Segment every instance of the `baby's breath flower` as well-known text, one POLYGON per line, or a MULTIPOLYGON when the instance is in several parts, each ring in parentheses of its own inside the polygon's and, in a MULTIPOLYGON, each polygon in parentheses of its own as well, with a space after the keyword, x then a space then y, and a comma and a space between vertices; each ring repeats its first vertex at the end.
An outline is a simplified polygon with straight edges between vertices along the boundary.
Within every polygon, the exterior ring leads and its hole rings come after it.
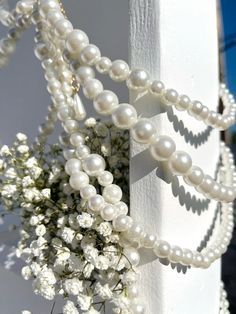
POLYGON ((79 312, 76 307, 72 301, 68 300, 64 306, 63 309, 63 314, 79 314, 79 312))

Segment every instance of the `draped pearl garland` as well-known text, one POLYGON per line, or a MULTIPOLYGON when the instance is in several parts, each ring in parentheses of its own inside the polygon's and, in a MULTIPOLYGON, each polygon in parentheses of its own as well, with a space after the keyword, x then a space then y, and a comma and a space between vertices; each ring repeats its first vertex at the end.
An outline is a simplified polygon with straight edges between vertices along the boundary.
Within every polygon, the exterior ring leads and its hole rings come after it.
MULTIPOLYGON (((88 36, 81 30, 76 30, 62 12, 60 4, 57 0, 22 0, 17 3, 16 11, 6 16, 5 24, 15 28, 10 30, 6 39, 2 40, 0 52, 0 67, 7 64, 9 56, 14 52, 16 40, 20 37, 21 31, 27 27, 33 22, 36 26, 35 40, 36 44, 35 53, 45 71, 45 78, 48 83, 47 87, 53 102, 45 123, 40 128, 40 134, 37 140, 39 145, 43 143, 51 132, 57 119, 61 121, 63 127, 70 139, 70 147, 64 148, 64 156, 66 160, 65 170, 70 177, 69 183, 72 188, 80 192, 80 196, 87 204, 88 209, 98 213, 106 221, 111 221, 114 229, 122 234, 122 244, 126 256, 133 266, 138 266, 140 259, 138 248, 144 247, 153 251, 158 258, 164 258, 173 263, 179 263, 185 266, 207 268, 226 251, 232 236, 233 226, 233 201, 235 197, 236 176, 233 155, 223 142, 221 145, 221 158, 222 164, 218 182, 204 172, 201 168, 192 164, 192 160, 188 153, 176 149, 176 144, 171 137, 164 135, 159 135, 155 125, 148 118, 139 118, 136 109, 130 104, 126 103, 120 104, 117 95, 109 90, 104 90, 102 82, 95 78, 95 72, 91 67, 95 66, 98 72, 109 75, 112 80, 119 82, 125 81, 129 89, 142 93, 150 93, 160 101, 167 106, 173 105, 177 110, 186 111, 195 119, 203 121, 206 125, 223 130, 231 126, 235 120, 236 107, 234 98, 224 84, 220 85, 219 94, 224 105, 223 115, 210 110, 199 101, 193 101, 186 95, 181 95, 173 89, 166 88, 163 82, 156 80, 151 80, 149 73, 143 69, 130 69, 127 63, 121 60, 112 61, 106 57, 102 57, 99 48, 89 42, 88 36), (222 202, 221 222, 217 233, 210 242, 201 252, 187 248, 182 248, 147 232, 128 215, 128 206, 122 200, 122 189, 117 185, 113 184, 113 174, 107 170, 103 157, 90 151, 84 142, 78 121, 82 121, 86 115, 86 111, 79 97, 75 93, 75 89, 81 85, 84 96, 93 101, 95 111, 103 116, 110 116, 115 126, 121 129, 129 129, 133 139, 139 143, 148 146, 151 157, 158 161, 168 161, 169 170, 175 175, 183 177, 186 183, 208 198, 222 202), (96 177, 99 184, 103 189, 101 194, 97 193, 93 185, 89 184, 91 177, 96 177)), ((143 305, 137 304, 132 313, 144 313, 143 305)))

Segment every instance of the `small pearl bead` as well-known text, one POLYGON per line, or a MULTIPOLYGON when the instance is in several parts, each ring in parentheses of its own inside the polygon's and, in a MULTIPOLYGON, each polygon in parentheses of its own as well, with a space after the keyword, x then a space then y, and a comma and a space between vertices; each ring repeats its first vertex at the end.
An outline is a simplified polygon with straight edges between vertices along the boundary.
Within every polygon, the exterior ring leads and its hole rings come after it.
POLYGON ((208 194, 212 189, 214 184, 214 180, 208 175, 205 175, 203 181, 199 186, 198 188, 197 186, 197 190, 198 190, 203 193, 208 194))
POLYGON ((168 242, 162 240, 158 240, 155 245, 153 249, 155 254, 159 257, 162 258, 168 257, 170 253, 171 249, 171 248, 168 242))
POLYGON ((114 60, 110 68, 109 74, 112 80, 113 79, 115 81, 120 81, 118 82, 124 81, 128 78, 129 74, 129 67, 127 63, 121 60, 116 60, 115 62, 114 60))
POLYGON ((53 26, 57 21, 63 19, 63 14, 57 9, 53 10, 50 10, 50 11, 47 16, 47 22, 49 26, 53 26))
POLYGON ((131 247, 126 247, 125 249, 124 247, 123 253, 124 255, 127 259, 130 265, 131 264, 133 266, 137 266, 139 264, 140 260, 140 256, 138 252, 135 248, 131 247))
POLYGON ((79 172, 77 172, 71 175, 69 182, 72 188, 76 190, 80 190, 82 188, 88 185, 89 183, 89 178, 87 174, 81 171, 79 172))
POLYGON ((181 264, 186 265, 191 265, 193 261, 193 254, 191 250, 187 249, 183 249, 183 255, 181 260, 181 264))
POLYGON ((64 39, 73 29, 73 27, 71 23, 71 22, 66 19, 60 19, 62 20, 58 20, 55 24, 55 34, 59 37, 64 39))
POLYGON ((156 131, 155 127, 153 123, 147 119, 140 119, 134 126, 131 131, 131 134, 134 140, 140 143, 148 143, 156 132, 156 131))
POLYGON ((112 173, 108 171, 105 171, 103 172, 99 175, 97 179, 98 179, 98 183, 103 186, 106 186, 112 184, 113 180, 113 176, 112 173))
POLYGON ((211 191, 210 192, 211 197, 214 199, 218 199, 220 192, 220 184, 216 182, 215 182, 213 186, 211 191))
POLYGON ((135 314, 143 314, 145 313, 145 309, 143 305, 141 304, 135 304, 137 303, 131 305, 132 313, 135 314))
POLYGON ((175 151, 176 147, 175 143, 170 137, 166 136, 155 136, 153 139, 149 148, 151 154, 154 159, 162 161, 164 160, 168 160, 175 151))
POLYGON ((174 263, 179 263, 181 260, 183 256, 183 252, 181 248, 177 246, 173 246, 171 249, 171 251, 169 257, 170 261, 174 263))
POLYGON ((203 181, 204 177, 204 173, 203 173, 202 169, 196 166, 192 166, 191 170, 190 171, 184 178, 187 184, 195 186, 199 186, 203 181))
POLYGON ((118 186, 114 184, 107 185, 109 186, 104 187, 103 192, 102 194, 105 200, 106 201, 110 203, 114 204, 120 201, 122 197, 122 191, 119 186, 118 186))
POLYGON ((101 56, 100 50, 94 45, 90 44, 83 48, 83 49, 80 54, 80 61, 84 64, 90 65, 91 66, 96 64, 99 60, 101 56))
POLYGON ((104 220, 108 221, 112 221, 116 216, 116 208, 114 206, 110 205, 106 205, 102 208, 101 212, 101 216, 104 220))
POLYGON ((196 251, 193 255, 193 259, 192 264, 194 267, 202 267, 203 261, 203 255, 201 253, 197 252, 196 251))
POLYGON ((217 120, 217 113, 212 111, 210 111, 208 116, 207 120, 210 125, 214 126, 217 120))
POLYGON ((202 120, 206 120, 208 118, 209 114, 209 110, 205 105, 204 107, 203 105, 202 110, 199 115, 199 116, 202 120))
POLYGON ((96 188, 92 185, 88 184, 90 185, 88 185, 84 187, 80 190, 80 194, 82 198, 87 200, 96 195, 96 188))
POLYGON ((58 10, 59 12, 60 10, 60 9, 58 1, 50 0, 46 2, 45 3, 40 5, 39 9, 40 9, 39 11, 41 16, 46 17, 49 12, 50 11, 54 9, 58 10))
POLYGON ((227 187, 226 191, 226 195, 224 196, 226 196, 225 200, 227 201, 225 202, 232 202, 235 198, 235 194, 233 189, 229 187, 227 187))
POLYGON ((128 104, 120 104, 116 111, 112 114, 112 118, 113 122, 118 128, 123 129, 129 129, 136 123, 137 119, 137 112, 134 107, 128 104))
POLYGON ((190 156, 186 153, 181 151, 177 151, 173 153, 173 154, 170 158, 169 162, 169 166, 172 172, 176 175, 180 175, 187 174, 187 173, 190 169, 192 165, 192 161, 190 156))
POLYGON ((73 146, 77 147, 82 145, 83 143, 84 145, 84 136, 80 133, 74 133, 72 134, 71 134, 70 138, 70 142, 73 146))
POLYGON ((78 82, 78 83, 83 84, 84 84, 85 81, 89 79, 93 79, 95 76, 94 70, 90 67, 86 66, 80 66, 76 71, 76 78, 78 82))
POLYGON ((81 163, 78 159, 74 158, 71 158, 73 159, 69 159, 66 163, 65 166, 65 170, 68 175, 71 175, 77 172, 80 172, 82 168, 81 163))
POLYGON ((97 176, 101 174, 104 171, 105 167, 105 162, 103 158, 100 155, 96 154, 91 154, 83 160, 82 165, 85 172, 90 176, 97 176))
POLYGON ((86 34, 86 33, 81 30, 77 29, 74 29, 73 31, 69 33, 66 39, 66 47, 70 54, 79 54, 82 50, 84 48, 89 44, 89 40, 87 35, 86 34))
POLYGON ((95 79, 90 79, 85 82, 83 88, 83 92, 86 98, 87 97, 89 99, 95 99, 103 90, 103 86, 101 82, 99 80, 95 79))
POLYGON ((195 118, 199 119, 199 115, 201 114, 203 106, 201 102, 197 101, 193 101, 192 104, 192 105, 189 109, 188 111, 190 115, 194 116, 195 118))
POLYGON ((73 110, 70 107, 66 106, 62 105, 64 106, 60 106, 58 110, 57 116, 60 121, 64 121, 72 118, 73 114, 73 110))
POLYGON ((149 90, 151 94, 155 96, 159 96, 162 95, 165 89, 165 87, 164 83, 163 83, 160 81, 154 80, 150 86, 149 90))
POLYGON ((124 232, 128 230, 129 230, 133 223, 133 221, 131 217, 125 215, 121 215, 117 217, 113 220, 113 224, 114 230, 115 230, 119 232, 124 232))
POLYGON ((165 92, 163 98, 164 96, 164 100, 168 103, 166 104, 175 104, 178 100, 178 93, 173 89, 167 89, 165 92))
POLYGON ((139 91, 137 92, 145 91, 149 86, 150 82, 149 78, 149 74, 144 70, 138 69, 134 69, 136 70, 132 70, 127 81, 127 85, 129 89, 139 91))
POLYGON ((68 160, 74 157, 75 157, 75 150, 73 149, 66 149, 64 150, 63 151, 63 155, 66 160, 68 160))
POLYGON ((84 145, 81 145, 81 146, 77 148, 75 152, 76 156, 80 159, 84 159, 85 158, 90 154, 90 150, 88 146, 84 145))
POLYGON ((130 298, 132 299, 137 297, 139 293, 138 288, 135 284, 134 284, 127 286, 126 290, 129 297, 130 298))
POLYGON ((65 131, 70 134, 75 133, 79 130, 79 125, 77 121, 75 120, 67 119, 69 120, 67 120, 63 122, 63 126, 65 131))
POLYGON ((122 201, 121 201, 117 203, 116 202, 115 206, 117 210, 117 216, 123 215, 127 215, 128 213, 128 206, 122 201))
POLYGON ((109 71, 112 64, 111 60, 109 58, 105 57, 101 57, 101 59, 97 62, 96 67, 97 71, 102 74, 107 74, 109 71))
POLYGON ((191 101, 189 97, 185 95, 181 95, 180 97, 179 95, 179 99, 178 101, 175 105, 175 108, 180 111, 182 111, 186 110, 190 107, 191 103, 191 101))
POLYGON ((142 243, 145 248, 153 248, 156 242, 156 236, 151 234, 146 234, 144 238, 142 239, 142 243))
POLYGON ((126 236, 126 237, 132 241, 140 240, 143 234, 143 228, 139 225, 133 224, 131 228, 127 231, 126 236))
POLYGON ((88 205, 89 209, 91 209, 93 211, 97 212, 99 211, 104 207, 105 203, 104 199, 101 195, 97 194, 97 195, 91 197, 88 201, 88 205))
POLYGON ((118 105, 118 99, 116 95, 116 94, 111 91, 107 90, 105 90, 98 94, 94 101, 94 107, 97 112, 102 115, 109 115, 111 114, 117 109, 118 105))

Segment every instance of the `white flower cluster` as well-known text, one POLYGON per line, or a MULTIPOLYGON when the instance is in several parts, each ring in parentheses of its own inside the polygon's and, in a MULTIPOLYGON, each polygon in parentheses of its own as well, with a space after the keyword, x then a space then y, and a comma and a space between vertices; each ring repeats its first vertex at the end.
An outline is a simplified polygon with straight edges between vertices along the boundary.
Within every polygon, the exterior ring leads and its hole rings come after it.
MULTIPOLYGON (((19 207, 22 223, 21 238, 16 252, 17 256, 22 258, 27 264, 22 269, 22 275, 25 280, 33 280, 33 291, 49 300, 53 300, 57 294, 63 295, 66 300, 63 310, 63 314, 73 314, 82 313, 93 314, 100 313, 108 302, 113 308, 114 313, 130 313, 130 304, 132 296, 129 292, 137 277, 136 271, 131 267, 123 253, 123 248, 120 244, 120 233, 114 231, 111 223, 102 219, 100 215, 88 209, 86 202, 82 201, 78 193, 71 189, 68 184, 68 176, 63 169, 65 161, 62 157, 62 151, 59 145, 53 145, 43 146, 37 150, 30 148, 27 143, 27 137, 22 134, 18 134, 15 142, 11 148, 3 146, 0 152, 0 168, 1 180, 0 187, 1 201, 7 211, 16 211, 19 207)), ((128 135, 126 131, 121 132, 111 125, 99 122, 93 119, 88 119, 85 123, 84 135, 88 146, 95 152, 103 155, 107 162, 109 170, 113 171, 116 184, 120 184, 125 192, 124 196, 128 199, 128 135)), ((93 183, 96 189, 100 188, 95 179, 93 183)))

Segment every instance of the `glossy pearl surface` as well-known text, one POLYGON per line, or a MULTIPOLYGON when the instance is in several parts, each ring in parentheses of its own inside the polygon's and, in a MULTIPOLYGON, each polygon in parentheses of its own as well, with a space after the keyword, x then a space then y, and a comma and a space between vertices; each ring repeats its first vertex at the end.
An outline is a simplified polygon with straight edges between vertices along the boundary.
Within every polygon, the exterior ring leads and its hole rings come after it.
POLYGON ((118 127, 122 129, 129 129, 136 123, 137 119, 137 113, 134 107, 128 104, 120 104, 118 108, 116 110, 112 115, 112 120, 114 124, 118 127))
POLYGON ((112 91, 104 90, 98 94, 94 101, 94 107, 97 112, 102 115, 109 115, 111 114, 117 109, 118 105, 118 99, 116 95, 112 91))
POLYGON ((105 162, 103 158, 100 155, 96 154, 91 154, 83 160, 82 165, 85 172, 90 176, 97 176, 101 174, 104 171, 105 167, 105 162))
POLYGON ((105 200, 106 201, 112 204, 114 204, 120 201, 122 197, 122 191, 119 186, 114 184, 111 184, 104 187, 103 192, 102 194, 105 200))
POLYGON ((152 141, 149 148, 151 154, 154 159, 162 161, 164 160, 168 160, 172 155, 175 151, 176 147, 175 143, 170 137, 166 136, 155 136, 152 141))
POLYGON ((181 151, 177 151, 173 153, 173 154, 170 158, 169 162, 169 166, 172 172, 176 175, 182 175, 187 173, 190 169, 192 165, 192 161, 190 156, 186 153, 181 151))
POLYGON ((139 120, 133 127, 131 131, 131 134, 134 140, 140 143, 149 143, 151 139, 156 133, 156 129, 153 123, 148 119, 139 119, 139 120))

